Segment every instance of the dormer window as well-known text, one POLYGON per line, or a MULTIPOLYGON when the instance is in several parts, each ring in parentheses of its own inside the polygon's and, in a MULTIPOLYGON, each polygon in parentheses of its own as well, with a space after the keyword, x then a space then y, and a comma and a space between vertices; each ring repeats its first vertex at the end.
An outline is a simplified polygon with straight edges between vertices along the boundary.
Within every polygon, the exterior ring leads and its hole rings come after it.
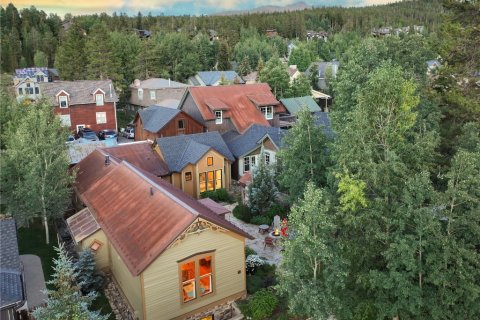
POLYGON ((215 124, 222 124, 223 122, 223 112, 220 110, 216 111, 215 112, 215 124))
POLYGON ((139 100, 143 100, 143 89, 138 89, 137 94, 138 92, 138 98, 139 100))
POLYGON ((44 82, 44 75, 38 75, 36 76, 37 82, 44 82))
POLYGON ((102 93, 99 93, 95 94, 96 107, 97 106, 103 106, 104 104, 104 94, 102 93))
POLYGON ((68 97, 66 96, 59 96, 59 104, 60 108, 68 108, 68 97))
POLYGON ((272 106, 269 106, 265 107, 261 107, 261 112, 264 114, 265 118, 265 119, 269 120, 273 119, 273 108, 272 106))

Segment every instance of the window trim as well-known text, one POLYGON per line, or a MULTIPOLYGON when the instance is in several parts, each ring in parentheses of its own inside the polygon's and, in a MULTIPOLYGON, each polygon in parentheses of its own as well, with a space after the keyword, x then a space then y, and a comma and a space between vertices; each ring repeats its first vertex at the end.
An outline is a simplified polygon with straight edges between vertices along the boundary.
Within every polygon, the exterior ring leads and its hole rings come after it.
POLYGON ((243 157, 243 171, 244 173, 253 171, 252 170, 254 166, 255 167, 257 162, 256 155, 249 155, 251 156, 247 156, 243 157), (245 170, 245 167, 247 163, 248 163, 249 169, 250 170, 245 170), (247 161, 245 160, 248 160, 248 162, 247 161))
POLYGON ((106 112, 97 112, 95 113, 96 117, 96 124, 106 124, 107 122, 107 116, 106 112), (105 121, 103 122, 99 122, 98 116, 100 115, 104 115, 104 117, 105 121))
POLYGON ((95 96, 95 100, 96 106, 104 106, 105 104, 105 98, 103 93, 96 93, 95 96), (101 97, 101 103, 99 103, 99 99, 97 98, 101 97))
POLYGON ((221 110, 216 110, 215 113, 215 124, 222 124, 223 122, 223 111, 221 110))
POLYGON ((63 115, 61 114, 60 113, 59 117, 62 124, 62 126, 67 127, 71 127, 71 119, 70 114, 63 115), (66 119, 68 116, 68 124, 64 122, 65 121, 61 119, 66 119))
POLYGON ((139 88, 137 91, 137 95, 139 100, 143 100, 143 89, 139 88))
POLYGON ((156 100, 156 90, 152 89, 154 90, 149 90, 150 96, 150 100, 156 100))
POLYGON ((270 152, 265 151, 264 154, 264 161, 266 165, 269 165, 271 162, 271 156, 270 152))
POLYGON ((190 170, 189 172, 185 172, 185 181, 191 181, 192 179, 192 173, 190 170))
POLYGON ((61 96, 58 96, 59 107, 62 108, 67 108, 69 107, 68 96, 64 95, 59 95, 61 96), (62 101, 63 100, 62 98, 66 99, 63 101, 65 101, 65 105, 66 106, 62 107, 62 101))
POLYGON ((96 239, 95 239, 90 243, 89 247, 91 251, 95 254, 102 248, 104 244, 100 241, 96 239), (93 249, 92 246, 96 244, 98 244, 98 248, 97 249, 93 249))
POLYGON ((183 119, 178 119, 177 124, 177 129, 180 130, 185 130, 185 119, 181 118, 183 119), (180 126, 180 123, 182 123, 182 126, 180 126))
POLYGON ((187 307, 191 304, 196 302, 200 302, 212 296, 216 295, 217 291, 216 284, 216 263, 215 250, 208 251, 200 252, 189 256, 177 261, 178 275, 179 297, 181 307, 187 307), (184 301, 183 296, 183 283, 181 265, 191 262, 195 262, 195 278, 194 276, 195 284, 195 298, 191 299, 187 301, 184 301), (206 294, 202 295, 200 290, 200 273, 199 268, 201 259, 208 257, 211 256, 211 292, 206 294))
POLYGON ((268 120, 272 120, 273 118, 273 107, 271 106, 263 106, 265 107, 261 107, 261 111, 266 119, 268 120), (271 111, 270 113, 267 111, 269 110, 271 111), (269 114, 270 114, 270 118, 269 115, 269 114))
POLYGON ((208 158, 207 156, 207 166, 213 166, 214 164, 214 158, 213 156, 209 156, 208 158))
POLYGON ((198 173, 198 181, 197 185, 198 189, 198 194, 201 194, 202 192, 219 190, 220 189, 224 188, 224 183, 223 178, 224 174, 223 173, 223 169, 218 169, 214 170, 211 170, 203 172, 198 173), (208 174, 209 172, 213 172, 213 179, 212 181, 213 185, 213 189, 208 190, 208 182, 209 182, 208 178, 208 174), (205 189, 205 190, 202 191, 201 184, 202 180, 200 179, 203 174, 205 178, 203 181, 205 189), (217 180, 221 180, 221 184, 220 188, 216 188, 216 182, 217 180), (220 173, 220 179, 217 179, 217 173, 220 173))

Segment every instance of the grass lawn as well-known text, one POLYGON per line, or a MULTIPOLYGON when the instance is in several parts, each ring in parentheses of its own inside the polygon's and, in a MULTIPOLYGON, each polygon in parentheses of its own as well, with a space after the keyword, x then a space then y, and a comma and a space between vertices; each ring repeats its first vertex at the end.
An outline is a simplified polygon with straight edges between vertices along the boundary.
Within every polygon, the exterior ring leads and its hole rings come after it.
MULTIPOLYGON (((39 256, 41 260, 44 274, 46 281, 50 280, 53 273, 53 260, 57 256, 53 246, 58 246, 56 233, 54 227, 50 225, 50 243, 48 246, 45 241, 45 230, 40 220, 35 220, 35 222, 31 224, 29 228, 22 228, 18 230, 18 234, 19 250, 20 254, 33 254, 39 256)), ((103 314, 111 313, 109 319, 116 319, 106 298, 101 291, 99 295, 92 305, 91 310, 101 310, 102 315, 103 314)), ((46 286, 50 289, 55 289, 48 285, 46 286)))

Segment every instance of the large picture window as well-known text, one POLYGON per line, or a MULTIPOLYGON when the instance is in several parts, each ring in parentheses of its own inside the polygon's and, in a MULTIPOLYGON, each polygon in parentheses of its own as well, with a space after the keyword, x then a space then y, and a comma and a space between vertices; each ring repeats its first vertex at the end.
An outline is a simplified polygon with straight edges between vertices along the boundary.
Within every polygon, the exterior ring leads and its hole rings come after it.
POLYGON ((200 193, 207 191, 211 191, 219 189, 223 188, 222 187, 222 170, 218 170, 214 171, 210 171, 202 173, 199 174, 199 187, 200 193))
POLYGON ((213 284, 213 254, 202 254, 204 255, 199 255, 182 262, 179 264, 181 279, 181 283, 182 301, 185 303, 210 294, 214 291, 213 284))

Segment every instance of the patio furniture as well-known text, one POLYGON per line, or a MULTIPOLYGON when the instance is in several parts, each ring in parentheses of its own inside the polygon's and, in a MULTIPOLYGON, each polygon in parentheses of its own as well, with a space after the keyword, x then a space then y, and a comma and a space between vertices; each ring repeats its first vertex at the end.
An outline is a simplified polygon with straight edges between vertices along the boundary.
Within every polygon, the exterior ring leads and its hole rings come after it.
POLYGON ((265 250, 266 246, 270 246, 272 249, 274 245, 274 239, 268 236, 266 238, 265 236, 264 243, 264 248, 265 250))
POLYGON ((263 234, 267 233, 270 227, 269 225, 263 224, 261 225, 259 225, 259 233, 263 234))

